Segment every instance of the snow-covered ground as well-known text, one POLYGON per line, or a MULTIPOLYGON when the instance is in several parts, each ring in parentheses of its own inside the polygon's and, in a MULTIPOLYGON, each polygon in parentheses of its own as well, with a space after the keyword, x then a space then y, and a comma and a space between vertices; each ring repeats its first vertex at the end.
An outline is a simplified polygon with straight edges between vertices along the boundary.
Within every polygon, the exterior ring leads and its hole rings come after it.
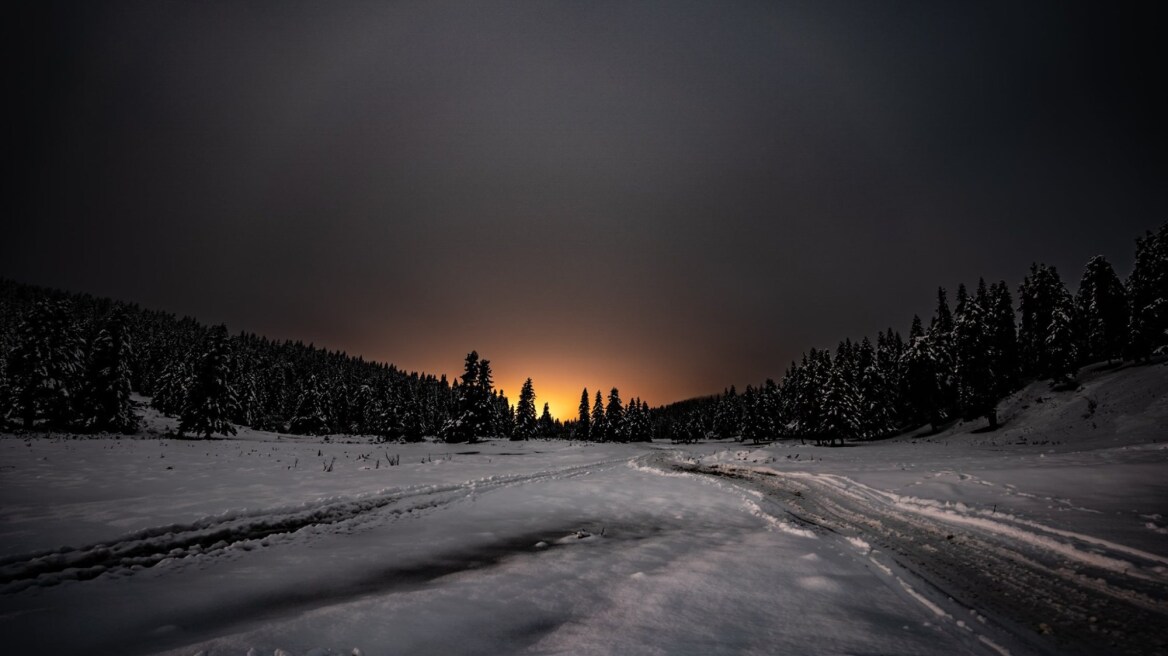
MULTIPOLYGON (((933 436, 911 436, 839 449, 784 442, 758 447, 728 442, 694 445, 604 445, 557 442, 391 445, 282 436, 245 430, 234 440, 180 441, 147 434, 138 439, 3 436, 0 443, 0 641, 7 652, 56 654, 498 654, 502 653, 689 654, 746 653, 1168 653, 1168 366, 1087 373, 1080 391, 1055 393, 1037 384, 1002 403, 1003 429, 979 433, 962 424, 933 436)), ((150 415, 148 425, 162 435, 167 419, 150 415)))

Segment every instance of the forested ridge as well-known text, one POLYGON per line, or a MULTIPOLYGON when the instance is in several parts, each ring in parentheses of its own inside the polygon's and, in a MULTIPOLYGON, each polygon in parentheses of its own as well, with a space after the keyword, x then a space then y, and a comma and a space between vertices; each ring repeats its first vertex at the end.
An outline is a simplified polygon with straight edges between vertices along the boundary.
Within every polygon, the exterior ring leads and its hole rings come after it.
POLYGON ((997 427, 996 402, 1029 380, 1049 378, 1056 387, 1072 387, 1078 368, 1093 361, 1146 361, 1168 344, 1168 224, 1136 240, 1135 263, 1123 282, 1105 258, 1096 255, 1087 264, 1073 295, 1054 267, 1033 263, 1014 296, 1005 281, 957 288, 952 308, 946 289, 938 288, 935 311, 928 324, 914 316, 907 338, 891 328, 871 338, 843 341, 833 350, 812 348, 789 366, 780 380, 651 409, 639 398, 622 401, 619 390, 582 392, 578 416, 565 422, 551 417, 546 403, 537 417, 533 381, 527 379, 515 405, 494 384, 490 360, 468 353, 462 375, 452 381, 296 341, 277 341, 249 333, 229 334, 227 329, 122 302, 0 280, 0 426, 7 429, 134 433, 139 429, 131 393, 138 392, 162 413, 179 417, 181 435, 206 437, 235 433, 235 425, 303 435, 354 434, 385 440, 416 441, 431 437, 459 443, 487 437, 557 437, 603 441, 687 440, 734 437, 759 441, 781 436, 835 443, 880 437, 918 426, 985 417, 989 428, 997 427))

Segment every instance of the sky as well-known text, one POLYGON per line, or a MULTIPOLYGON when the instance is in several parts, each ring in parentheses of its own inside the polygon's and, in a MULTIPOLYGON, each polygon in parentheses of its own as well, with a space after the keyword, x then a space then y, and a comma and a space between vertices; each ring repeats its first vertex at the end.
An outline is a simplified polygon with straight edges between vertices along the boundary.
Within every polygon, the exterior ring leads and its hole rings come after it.
POLYGON ((573 416, 582 387, 636 396, 655 405, 778 377, 800 353, 892 327, 906 334, 913 314, 931 315, 936 287, 1005 279, 1015 288, 1033 260, 1054 264, 1073 290, 1090 255, 1105 254, 1123 277, 1130 270, 1134 238, 1168 220, 1165 47, 1150 3, 994 2, 112 2, 27 4, 12 22, 20 28, 9 155, 17 163, 0 241, 0 277, 126 300, 271 337, 299 339, 419 371, 456 375, 471 348, 492 361, 497 383, 514 399, 526 376, 557 417, 573 416))

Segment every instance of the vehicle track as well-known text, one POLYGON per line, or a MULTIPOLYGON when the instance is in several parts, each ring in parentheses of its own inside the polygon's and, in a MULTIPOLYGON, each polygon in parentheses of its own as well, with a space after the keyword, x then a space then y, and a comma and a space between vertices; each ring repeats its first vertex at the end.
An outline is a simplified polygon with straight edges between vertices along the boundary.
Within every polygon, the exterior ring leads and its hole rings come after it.
POLYGON ((391 489, 357 497, 325 499, 293 507, 234 512, 205 518, 186 524, 176 524, 140 530, 116 540, 8 557, 0 560, 0 594, 13 594, 32 587, 47 587, 66 581, 87 581, 106 574, 122 575, 169 560, 193 556, 217 555, 233 549, 249 550, 269 544, 271 540, 309 529, 355 530, 368 523, 382 523, 410 514, 433 511, 487 492, 536 482, 577 477, 630 462, 628 458, 612 460, 524 474, 496 476, 454 484, 417 486, 391 489))
POLYGON ((747 467, 674 462, 672 470, 725 478, 764 493, 779 509, 797 521, 846 536, 858 536, 903 569, 919 577, 942 596, 985 616, 1034 651, 1079 654, 1168 654, 1168 578, 1157 557, 1103 541, 1051 529, 1055 538, 1034 524, 991 521, 983 517, 944 512, 928 507, 914 508, 895 496, 842 477, 747 467), (1131 565, 1131 570, 1121 570, 1116 563, 1131 565))

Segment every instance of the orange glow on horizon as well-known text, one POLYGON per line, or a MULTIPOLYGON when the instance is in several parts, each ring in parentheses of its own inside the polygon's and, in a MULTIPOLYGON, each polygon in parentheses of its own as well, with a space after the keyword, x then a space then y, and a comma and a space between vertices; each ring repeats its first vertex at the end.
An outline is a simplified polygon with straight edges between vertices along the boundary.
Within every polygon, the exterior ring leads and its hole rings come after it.
MULTIPOLYGON (((652 407, 690 397, 678 396, 656 380, 651 379, 644 368, 619 357, 533 356, 529 353, 515 355, 486 350, 478 350, 480 357, 490 360, 493 374, 494 388, 503 391, 512 405, 516 404, 523 384, 529 376, 532 380, 537 418, 542 414, 543 404, 547 403, 552 417, 564 421, 577 419, 582 389, 587 388, 590 408, 594 401, 597 390, 601 392, 603 403, 607 405, 610 391, 615 386, 625 407, 634 396, 646 402, 652 407)), ((440 376, 445 374, 450 383, 461 377, 463 353, 453 365, 448 357, 440 368, 428 363, 398 360, 397 366, 407 371, 418 371, 440 376)))

